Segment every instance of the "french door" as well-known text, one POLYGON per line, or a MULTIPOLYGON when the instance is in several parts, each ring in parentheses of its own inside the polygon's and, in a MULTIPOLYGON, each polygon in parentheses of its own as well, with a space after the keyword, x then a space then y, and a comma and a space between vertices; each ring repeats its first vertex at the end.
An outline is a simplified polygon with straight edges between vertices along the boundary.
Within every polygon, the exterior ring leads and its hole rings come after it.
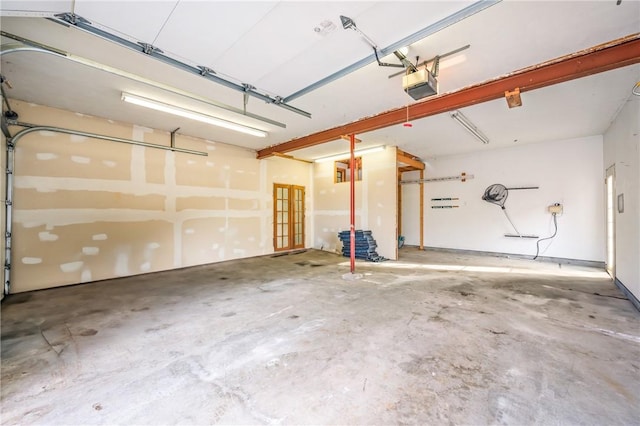
POLYGON ((304 248, 305 234, 304 223, 305 219, 304 214, 304 206, 305 188, 301 186, 281 184, 274 184, 273 202, 274 206, 274 250, 277 251, 301 248, 304 248))

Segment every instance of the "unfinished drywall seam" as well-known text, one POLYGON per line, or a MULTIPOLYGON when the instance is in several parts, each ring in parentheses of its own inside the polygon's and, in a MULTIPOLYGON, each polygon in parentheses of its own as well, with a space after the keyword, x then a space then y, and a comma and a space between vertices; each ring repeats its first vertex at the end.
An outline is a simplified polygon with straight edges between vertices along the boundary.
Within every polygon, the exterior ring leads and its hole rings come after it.
POLYGON ((361 191, 361 206, 360 229, 368 230, 370 229, 369 222, 369 195, 368 191, 369 187, 369 171, 366 167, 366 162, 363 163, 362 170, 362 180, 363 184, 356 188, 361 191))
POLYGON ((259 241, 262 249, 262 253, 265 253, 266 249, 269 245, 269 240, 268 235, 274 236, 272 234, 273 231, 267 232, 268 228, 268 223, 269 213, 267 209, 269 197, 268 199, 266 194, 270 193, 267 185, 267 160, 259 160, 259 190, 261 195, 259 203, 261 213, 260 228, 262 239, 259 241))
MULTIPOLYGON (((148 150, 138 152, 130 147, 113 147, 83 136, 75 137, 55 136, 54 132, 44 131, 25 144, 19 144, 16 162, 19 175, 16 179, 15 236, 18 243, 14 252, 13 292, 19 292, 203 264, 272 252, 271 237, 271 182, 282 179, 309 188, 310 165, 282 159, 270 162, 257 160, 250 150, 184 136, 184 143, 193 148, 202 149, 216 156, 204 159, 148 150), (137 172, 136 167, 144 167, 144 172, 137 172)), ((123 135, 162 145, 165 138, 163 132, 127 124, 17 101, 26 120, 63 123, 66 127, 100 129, 101 133, 123 135)))
POLYGON ((18 143, 23 137, 35 132, 50 132, 67 134, 73 136, 78 136, 127 144, 137 146, 144 146, 153 148, 164 149, 199 155, 208 155, 208 154, 196 151, 145 143, 145 142, 114 137, 69 129, 47 126, 37 126, 25 123, 17 123, 17 125, 24 128, 12 137, 6 143, 7 153, 7 157, 12 162, 7 167, 5 202, 6 207, 5 218, 5 240, 4 285, 3 290, 4 294, 9 294, 11 290, 10 275, 12 259, 12 251, 11 242, 12 236, 13 208, 14 198, 13 191, 15 183, 15 149, 18 143))
MULTIPOLYGON (((175 154, 171 152, 167 152, 165 155, 164 183, 163 188, 166 195, 165 208, 165 213, 171 214, 175 217, 177 213, 176 203, 177 197, 176 172, 175 159, 175 154)), ((182 227, 183 221, 174 221, 172 226, 173 236, 173 266, 177 268, 182 265, 182 227)))
MULTIPOLYGON (((137 186, 146 184, 146 172, 145 149, 140 146, 132 146, 130 165, 131 169, 131 180, 133 184, 137 186)), ((140 126, 134 125, 133 130, 132 139, 137 141, 144 142, 144 133, 150 130, 140 126)))
POLYGON ((308 174, 309 188, 305 190, 304 213, 305 221, 307 221, 308 225, 305 222, 305 247, 312 247, 315 240, 315 215, 309 212, 314 212, 313 194, 315 194, 314 167, 312 166, 308 168, 308 174))

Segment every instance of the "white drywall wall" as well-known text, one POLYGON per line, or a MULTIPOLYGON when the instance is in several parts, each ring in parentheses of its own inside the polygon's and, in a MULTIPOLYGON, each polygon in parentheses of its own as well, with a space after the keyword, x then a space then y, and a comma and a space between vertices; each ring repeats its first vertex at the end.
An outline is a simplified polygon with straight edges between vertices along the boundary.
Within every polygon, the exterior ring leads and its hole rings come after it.
POLYGON ((615 214, 616 254, 616 278, 640 300, 640 172, 640 97, 631 96, 604 135, 604 170, 615 164, 615 187, 616 197, 620 194, 624 194, 624 212, 615 214))
MULTIPOLYGON (((11 274, 11 292, 19 292, 216 262, 273 253, 273 183, 305 186, 305 209, 312 208, 311 164, 282 158, 256 159, 254 151, 217 142, 177 135, 176 146, 204 152, 209 156, 197 156, 99 140, 47 131, 32 132, 16 146, 16 171, 14 187, 11 274)), ((168 144, 169 136, 167 132, 13 100, 11 104, 25 122, 82 130, 162 145, 168 144)), ((307 248, 312 242, 311 214, 306 210, 307 248)))
MULTIPOLYGON (((355 182, 355 202, 356 212, 355 223, 356 229, 370 230, 378 245, 377 250, 378 254, 390 259, 395 259, 397 255, 396 227, 397 223, 397 180, 396 147, 387 147, 384 151, 362 155, 362 181, 355 182)), ((339 231, 349 230, 349 182, 334 183, 334 162, 314 163, 314 197, 314 248, 338 252, 342 247, 337 235, 339 231)))
MULTIPOLYGON (((597 261, 604 261, 604 256, 602 142, 602 135, 581 138, 524 145, 463 155, 427 160, 426 178, 459 175, 462 171, 475 177, 465 182, 455 181, 425 183, 425 246, 517 254, 535 256, 537 240, 504 237, 514 231, 500 208, 481 199, 486 188, 492 184, 499 183, 509 187, 539 186, 537 190, 511 190, 506 203, 507 211, 520 233, 547 237, 553 233, 552 215, 547 212, 547 206, 557 202, 564 205, 564 213, 558 216, 558 234, 553 240, 541 242, 541 256, 597 261), (447 209, 432 209, 438 205, 457 205, 460 207, 447 209), (432 198, 460 198, 453 201, 431 201, 432 198)), ((403 185, 403 233, 408 245, 419 245, 418 199, 418 185, 403 185)), ((406 180, 416 177, 416 172, 402 176, 406 180)))

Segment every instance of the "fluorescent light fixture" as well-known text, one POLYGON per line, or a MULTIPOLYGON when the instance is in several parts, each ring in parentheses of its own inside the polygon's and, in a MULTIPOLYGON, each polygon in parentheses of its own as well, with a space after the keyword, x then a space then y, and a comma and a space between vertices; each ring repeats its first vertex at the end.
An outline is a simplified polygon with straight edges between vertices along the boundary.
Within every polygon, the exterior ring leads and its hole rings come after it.
POLYGON ((122 97, 123 101, 148 108, 167 113, 224 128, 259 137, 267 137, 267 132, 237 123, 219 118, 207 115, 194 111, 175 106, 154 100, 123 92, 122 97))
POLYGON ((462 126, 470 133, 483 143, 488 145, 489 140, 467 117, 463 115, 460 111, 456 110, 456 111, 450 113, 451 118, 455 120, 462 126))
MULTIPOLYGON (((329 161, 338 160, 350 157, 350 152, 345 152, 347 153, 343 153, 315 159, 314 161, 319 163, 321 162, 325 162, 329 161)), ((383 151, 386 147, 383 145, 379 146, 357 150, 354 151, 354 156, 359 156, 372 153, 383 151)))

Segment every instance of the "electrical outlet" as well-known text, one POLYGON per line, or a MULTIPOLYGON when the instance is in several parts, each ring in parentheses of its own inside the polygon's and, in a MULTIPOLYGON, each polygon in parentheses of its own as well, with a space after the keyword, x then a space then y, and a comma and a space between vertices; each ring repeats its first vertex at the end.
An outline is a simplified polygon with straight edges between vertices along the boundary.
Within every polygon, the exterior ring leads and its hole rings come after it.
POLYGON ((552 214, 562 214, 563 212, 563 207, 561 204, 557 203, 554 204, 549 206, 548 208, 548 212, 552 214))

